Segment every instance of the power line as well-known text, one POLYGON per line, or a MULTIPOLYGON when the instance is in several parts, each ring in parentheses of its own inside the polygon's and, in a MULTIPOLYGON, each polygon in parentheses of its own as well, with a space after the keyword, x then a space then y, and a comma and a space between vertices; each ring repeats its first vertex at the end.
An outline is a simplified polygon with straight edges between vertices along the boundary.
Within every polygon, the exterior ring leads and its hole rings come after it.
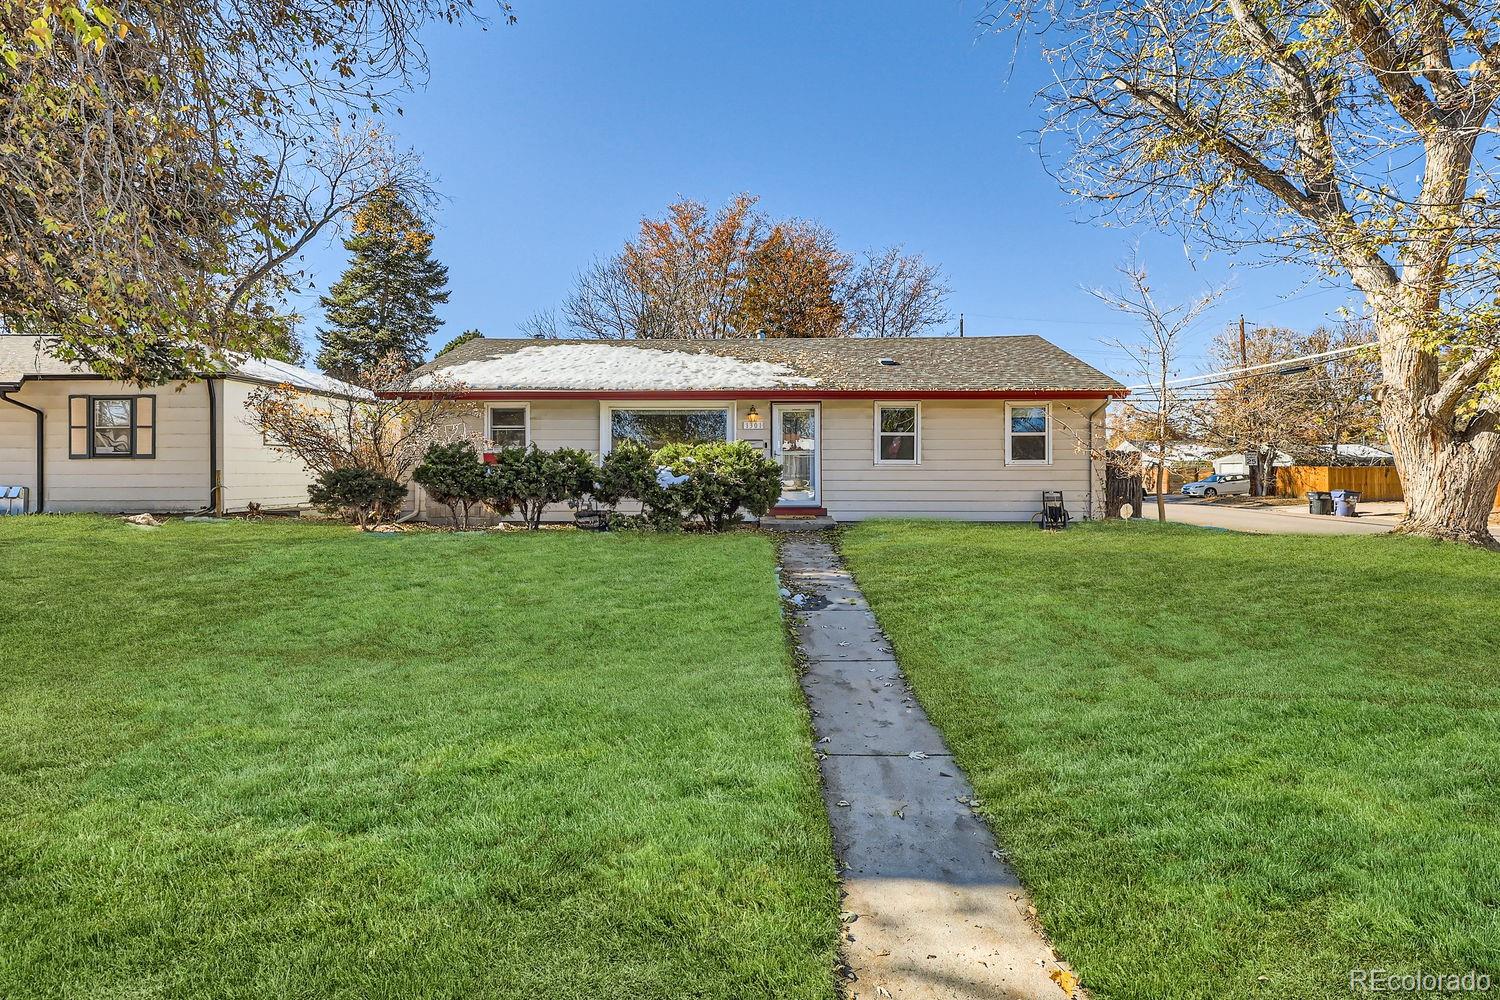
MULTIPOLYGON (((1171 380, 1165 383, 1166 388, 1190 388, 1231 382, 1240 377, 1262 372, 1273 374, 1295 374, 1306 370, 1311 363, 1343 357, 1375 349, 1373 344, 1360 344, 1312 354, 1292 357, 1264 364, 1234 368, 1171 380)), ((1133 392, 1144 390, 1160 390, 1162 384, 1147 384, 1127 387, 1133 392)))

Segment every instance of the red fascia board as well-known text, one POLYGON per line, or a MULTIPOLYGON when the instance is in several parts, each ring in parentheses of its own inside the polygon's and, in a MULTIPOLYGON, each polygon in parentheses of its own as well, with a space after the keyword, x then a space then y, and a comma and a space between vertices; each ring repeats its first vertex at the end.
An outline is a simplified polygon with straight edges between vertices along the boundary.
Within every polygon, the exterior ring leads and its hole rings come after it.
POLYGON ((681 390, 483 390, 411 392, 381 391, 376 394, 384 398, 483 400, 579 399, 620 400, 733 400, 815 402, 820 400, 845 398, 902 400, 913 399, 1012 399, 1038 400, 1061 399, 1099 399, 1128 396, 1128 390, 909 390, 902 391, 794 389, 771 389, 681 390))

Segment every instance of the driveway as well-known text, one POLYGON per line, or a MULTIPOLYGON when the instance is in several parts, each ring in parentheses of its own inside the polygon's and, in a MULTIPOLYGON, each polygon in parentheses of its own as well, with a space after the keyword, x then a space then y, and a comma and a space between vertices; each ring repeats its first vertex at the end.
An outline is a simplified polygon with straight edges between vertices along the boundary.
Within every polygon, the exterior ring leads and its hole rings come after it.
MULTIPOLYGON (((1309 514, 1305 502, 1294 505, 1269 503, 1252 505, 1252 501, 1203 500, 1180 496, 1168 496, 1165 501, 1168 521, 1254 533, 1346 534, 1373 534, 1389 532, 1401 517, 1401 503, 1377 502, 1360 506, 1360 516, 1353 518, 1309 514)), ((1143 516, 1149 519, 1156 516, 1155 497, 1147 497, 1143 507, 1143 516)))

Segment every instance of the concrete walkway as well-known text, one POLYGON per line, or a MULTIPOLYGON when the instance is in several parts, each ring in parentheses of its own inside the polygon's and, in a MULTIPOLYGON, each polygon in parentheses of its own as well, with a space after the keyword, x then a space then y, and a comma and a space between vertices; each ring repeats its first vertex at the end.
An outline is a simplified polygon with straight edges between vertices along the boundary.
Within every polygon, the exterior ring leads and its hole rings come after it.
POLYGON ((998 852, 988 827, 969 807, 977 795, 910 690, 863 597, 825 536, 808 534, 782 541, 780 559, 783 587, 791 594, 798 640, 807 665, 802 684, 810 705, 823 785, 845 892, 844 958, 855 978, 848 984, 849 996, 863 1000, 1000 1000, 1006 998, 1061 1000, 1069 995, 1049 974, 1063 969, 1028 916, 1029 900, 998 852))
MULTIPOLYGON (((1401 517, 1400 504, 1361 504, 1361 515, 1356 518, 1311 515, 1305 502, 1292 505, 1271 504, 1256 506, 1220 501, 1206 501, 1177 496, 1167 498, 1166 509, 1169 521, 1254 533, 1281 534, 1379 534, 1389 532, 1401 517)), ((1155 498, 1149 496, 1143 506, 1143 517, 1152 520, 1156 517, 1155 498)))

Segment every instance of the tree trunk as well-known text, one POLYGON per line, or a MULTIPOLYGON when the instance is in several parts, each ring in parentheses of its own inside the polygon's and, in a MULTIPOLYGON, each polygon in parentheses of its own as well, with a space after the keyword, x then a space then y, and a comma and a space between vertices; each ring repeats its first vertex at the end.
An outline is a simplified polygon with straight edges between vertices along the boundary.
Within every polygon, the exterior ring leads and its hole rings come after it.
POLYGON ((1405 515, 1395 531, 1412 535, 1500 548, 1487 526, 1500 484, 1500 436, 1491 430, 1472 437, 1459 433, 1451 415, 1432 415, 1427 411, 1439 384, 1439 367, 1431 355, 1420 351, 1403 331, 1381 331, 1381 354, 1386 386, 1381 403, 1382 416, 1404 492, 1405 515))
POLYGON ((1500 483, 1500 448, 1477 448, 1471 443, 1455 440, 1425 418, 1416 418, 1403 408, 1401 413, 1386 412, 1384 417, 1403 489, 1406 513, 1396 531, 1420 536, 1500 547, 1488 529, 1488 522, 1500 483))

